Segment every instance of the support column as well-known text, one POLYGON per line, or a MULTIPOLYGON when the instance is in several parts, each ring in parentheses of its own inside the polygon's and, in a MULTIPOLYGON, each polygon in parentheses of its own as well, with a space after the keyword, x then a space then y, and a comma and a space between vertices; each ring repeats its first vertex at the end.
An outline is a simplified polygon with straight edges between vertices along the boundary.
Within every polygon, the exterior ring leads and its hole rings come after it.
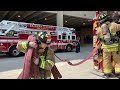
POLYGON ((63 11, 58 11, 57 14, 57 26, 59 26, 63 27, 63 11))

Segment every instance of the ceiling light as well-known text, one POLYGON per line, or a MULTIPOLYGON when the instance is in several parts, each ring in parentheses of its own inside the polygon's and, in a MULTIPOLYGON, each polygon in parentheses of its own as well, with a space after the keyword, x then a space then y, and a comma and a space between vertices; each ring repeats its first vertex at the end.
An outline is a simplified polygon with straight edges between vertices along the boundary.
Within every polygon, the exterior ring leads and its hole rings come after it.
POLYGON ((82 24, 85 25, 85 23, 82 24))
POLYGON ((67 23, 67 21, 64 22, 67 23))
POLYGON ((120 11, 118 11, 118 15, 120 15, 120 11))
POLYGON ((87 20, 90 21, 94 21, 92 20, 87 20))
POLYGON ((19 14, 18 17, 21 17, 19 14))
POLYGON ((47 20, 47 18, 44 19, 47 20))

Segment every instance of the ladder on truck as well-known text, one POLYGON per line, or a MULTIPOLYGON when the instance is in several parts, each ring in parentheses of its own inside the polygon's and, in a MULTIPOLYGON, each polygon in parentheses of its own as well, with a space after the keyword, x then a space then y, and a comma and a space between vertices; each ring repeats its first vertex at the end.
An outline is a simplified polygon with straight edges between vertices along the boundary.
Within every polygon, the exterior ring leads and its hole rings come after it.
POLYGON ((0 35, 6 35, 10 30, 21 31, 50 31, 54 30, 55 31, 56 30, 56 26, 46 25, 39 24, 29 23, 22 22, 12 21, 4 20, 0 22, 0 30, 4 31, 4 33, 0 33, 0 35))
POLYGON ((29 23, 18 22, 14 21, 10 21, 4 20, 0 22, 0 28, 1 32, 0 35, 6 35, 9 31, 13 30, 18 31, 27 29, 25 27, 21 27, 19 26, 24 26, 28 24, 29 23), (2 32, 3 31, 5 32, 2 32))

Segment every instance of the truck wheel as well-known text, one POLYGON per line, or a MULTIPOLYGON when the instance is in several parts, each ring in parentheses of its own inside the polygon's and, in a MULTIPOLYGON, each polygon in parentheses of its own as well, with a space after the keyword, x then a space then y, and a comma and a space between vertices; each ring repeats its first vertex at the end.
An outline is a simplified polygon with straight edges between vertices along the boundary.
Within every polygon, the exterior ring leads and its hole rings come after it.
POLYGON ((17 47, 12 47, 9 52, 9 55, 13 57, 16 57, 20 55, 20 52, 15 48, 17 47))
POLYGON ((67 51, 69 52, 72 51, 72 46, 71 45, 67 45, 66 50, 67 51))

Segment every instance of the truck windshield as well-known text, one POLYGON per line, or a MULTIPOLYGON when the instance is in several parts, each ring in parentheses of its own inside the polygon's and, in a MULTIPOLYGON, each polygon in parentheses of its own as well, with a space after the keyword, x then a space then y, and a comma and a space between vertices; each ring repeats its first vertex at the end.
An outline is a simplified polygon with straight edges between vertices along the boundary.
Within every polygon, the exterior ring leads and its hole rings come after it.
POLYGON ((0 36, 3 36, 4 35, 6 30, 2 29, 0 29, 0 36))

